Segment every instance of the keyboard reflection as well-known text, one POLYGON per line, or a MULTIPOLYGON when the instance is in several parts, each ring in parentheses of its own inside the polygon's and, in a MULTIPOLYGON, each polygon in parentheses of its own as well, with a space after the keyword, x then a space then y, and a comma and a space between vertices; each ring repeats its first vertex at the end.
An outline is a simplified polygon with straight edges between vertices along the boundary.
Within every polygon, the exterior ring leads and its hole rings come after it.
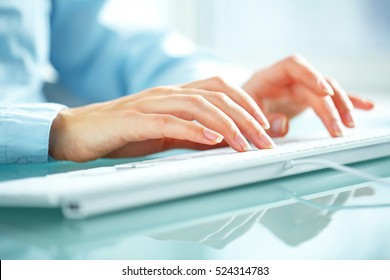
MULTIPOLYGON (((148 206, 78 221, 65 219, 59 209, 46 209, 0 208, 0 259, 111 259, 222 258, 228 258, 233 250, 238 258, 272 258, 289 256, 279 252, 276 256, 270 244, 288 252, 300 252, 310 244, 316 244, 336 228, 341 227, 342 232, 327 240, 328 244, 339 244, 337 237, 353 235, 355 243, 363 242, 372 235, 377 237, 390 229, 390 223, 379 223, 390 215, 390 209, 366 209, 344 210, 343 207, 360 204, 368 205, 389 202, 390 189, 331 170, 324 170, 303 175, 244 186, 237 188, 148 206), (306 204, 298 203, 283 190, 287 187, 306 200, 324 207, 314 208, 306 204), (262 247, 255 254, 251 247, 262 247), (355 220, 358 228, 350 227, 355 220), (339 206, 340 211, 333 211, 335 206, 339 206), (284 199, 280 199, 281 192, 285 195, 284 199)), ((390 157, 380 160, 357 164, 354 167, 382 177, 390 172, 390 168, 382 168, 390 165, 390 157)), ((355 247, 338 252, 337 258, 351 258, 360 256, 355 247)), ((311 250, 302 255, 306 258, 322 258, 327 256, 324 250, 311 250)), ((352 242, 353 238, 349 238, 345 243, 352 242)), ((372 258, 364 253, 363 258, 372 258)))

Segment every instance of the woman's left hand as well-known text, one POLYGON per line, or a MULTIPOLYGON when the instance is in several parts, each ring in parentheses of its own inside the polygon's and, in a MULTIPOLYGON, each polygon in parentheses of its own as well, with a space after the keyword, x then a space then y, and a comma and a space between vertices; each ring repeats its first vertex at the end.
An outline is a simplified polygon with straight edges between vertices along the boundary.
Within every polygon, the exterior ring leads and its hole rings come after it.
POLYGON ((297 55, 287 58, 263 70, 256 72, 252 77, 242 88, 252 96, 262 109, 271 125, 271 129, 267 131, 270 136, 277 137, 286 135, 288 131, 288 123, 290 119, 300 113, 308 107, 312 107, 315 112, 320 118, 331 135, 335 137, 343 135, 343 126, 350 128, 355 127, 355 121, 353 115, 354 108, 365 110, 369 110, 373 108, 373 103, 365 99, 347 94, 344 90, 334 79, 326 78, 317 71, 301 56, 297 55))

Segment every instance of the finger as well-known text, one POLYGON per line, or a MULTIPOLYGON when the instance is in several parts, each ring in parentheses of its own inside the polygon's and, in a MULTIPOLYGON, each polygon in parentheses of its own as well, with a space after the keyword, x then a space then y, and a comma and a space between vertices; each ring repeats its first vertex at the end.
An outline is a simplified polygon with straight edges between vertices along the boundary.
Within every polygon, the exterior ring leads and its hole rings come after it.
POLYGON ((238 151, 247 151, 251 148, 248 142, 242 134, 233 120, 220 109, 215 106, 202 96, 193 94, 195 90, 198 94, 201 90, 186 89, 187 94, 177 94, 153 97, 149 98, 147 103, 136 104, 136 107, 143 112, 148 113, 152 113, 172 115, 189 121, 194 120, 199 122, 205 126, 221 134, 231 147, 238 151))
POLYGON ((202 90, 183 89, 183 94, 192 95, 200 95, 207 99, 210 103, 214 105, 221 110, 232 119, 244 136, 248 138, 257 148, 262 149, 274 148, 276 146, 272 140, 267 134, 259 123, 244 109, 232 100, 225 94, 220 92, 214 92, 202 90))
POLYGON ((335 137, 339 137, 343 135, 343 130, 341 120, 336 107, 331 97, 330 96, 320 97, 315 95, 305 87, 301 85, 297 85, 293 87, 293 92, 299 92, 305 95, 310 105, 314 111, 320 118, 329 132, 331 136, 335 137))
MULTIPOLYGON (((264 127, 269 127, 269 124, 261 110, 256 103, 246 92, 241 89, 236 89, 232 87, 219 78, 214 77, 206 80, 197 81, 183 86, 181 90, 178 88, 170 90, 170 91, 165 87, 158 88, 158 92, 156 92, 156 96, 166 96, 174 94, 183 94, 200 95, 204 97, 214 105, 220 109, 236 123, 243 134, 259 148, 273 148, 275 145, 272 140, 261 127, 257 124, 259 117, 264 127), (252 116, 243 108, 237 103, 239 102, 248 108, 253 112, 252 116), (215 88, 222 89, 230 94, 215 92, 215 88), (259 116, 255 121, 253 115, 259 116), (231 98, 232 95, 236 101, 231 98)), ((150 112, 150 104, 148 103, 149 108, 145 108, 142 110, 148 110, 145 112, 150 112)), ((186 112, 181 112, 179 116, 183 116, 186 112)))
POLYGON ((263 112, 258 105, 247 92, 240 88, 236 88, 228 84, 222 79, 218 77, 215 77, 204 80, 197 81, 183 86, 185 88, 194 88, 206 90, 211 91, 222 92, 229 96, 231 99, 243 108, 250 114, 266 129, 270 127, 269 123, 263 112))
POLYGON ((338 82, 333 79, 328 78, 330 79, 327 79, 328 83, 332 86, 334 93, 333 97, 332 98, 341 118, 341 119, 345 126, 351 128, 355 127, 355 122, 352 111, 353 111, 354 107, 350 99, 347 94, 343 89, 338 83, 338 82))
POLYGON ((261 125, 254 119, 254 117, 232 100, 223 93, 217 92, 210 92, 208 91, 204 93, 204 97, 208 100, 214 105, 222 110, 226 114, 235 122, 242 133, 246 137, 259 149, 264 149, 275 148, 275 144, 265 131, 261 125))
POLYGON ((279 113, 273 113, 268 115, 268 118, 270 122, 271 128, 267 131, 270 136, 273 137, 283 137, 288 133, 289 127, 289 121, 287 117, 283 114, 279 113))
POLYGON ((356 96, 350 95, 349 96, 349 97, 354 107, 358 109, 365 110, 370 110, 374 108, 374 104, 373 102, 366 99, 361 98, 356 96))
POLYGON ((221 142, 223 139, 222 135, 198 123, 181 119, 171 115, 151 114, 139 113, 131 117, 131 121, 126 121, 130 127, 128 128, 129 134, 124 136, 127 142, 137 142, 152 139, 171 138, 190 141, 210 145, 214 145, 221 142))
POLYGON ((265 78, 270 82, 276 85, 290 85, 296 83, 301 84, 308 88, 311 92, 319 96, 324 96, 333 95, 333 89, 321 74, 316 70, 302 57, 298 55, 294 55, 277 63, 264 71, 262 71, 262 75, 266 75, 265 78))

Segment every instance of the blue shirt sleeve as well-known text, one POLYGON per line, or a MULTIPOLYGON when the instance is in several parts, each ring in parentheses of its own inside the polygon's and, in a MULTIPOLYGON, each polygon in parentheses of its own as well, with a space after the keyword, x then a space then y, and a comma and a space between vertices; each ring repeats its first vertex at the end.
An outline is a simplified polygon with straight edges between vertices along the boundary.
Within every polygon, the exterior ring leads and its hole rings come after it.
POLYGON ((64 106, 55 104, 46 103, 42 92, 42 79, 41 70, 48 60, 48 37, 50 9, 49 1, 44 0, 28 1, 2 0, 0 4, 0 134, 0 164, 9 163, 29 163, 46 162, 48 158, 48 146, 51 123, 58 113, 64 106))
POLYGON ((216 75, 224 77, 236 84, 241 84, 247 76, 246 72, 234 65, 228 63, 214 55, 196 48, 187 40, 178 34, 152 30, 140 30, 136 28, 129 30, 124 34, 111 30, 99 22, 99 13, 104 0, 86 0, 84 1, 53 1, 51 28, 51 61, 58 72, 62 84, 71 91, 91 102, 98 102, 113 99, 128 94, 135 93, 150 87, 189 82, 197 79, 209 77, 216 75))
POLYGON ((47 162, 48 158, 49 139, 50 129, 53 120, 61 109, 65 108, 65 106, 51 103, 32 103, 30 104, 7 104, 9 105, 0 104, 0 163, 38 163, 47 162))

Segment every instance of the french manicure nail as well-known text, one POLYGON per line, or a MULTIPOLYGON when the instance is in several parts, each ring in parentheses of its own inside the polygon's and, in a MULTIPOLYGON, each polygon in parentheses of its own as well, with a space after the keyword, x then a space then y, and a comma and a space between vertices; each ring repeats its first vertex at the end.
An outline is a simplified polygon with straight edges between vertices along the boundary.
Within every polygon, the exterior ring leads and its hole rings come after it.
POLYGON ((222 135, 214 131, 207 128, 204 128, 204 135, 207 139, 212 141, 216 143, 221 143, 224 138, 222 135))
POLYGON ((345 112, 343 116, 345 123, 346 121, 347 126, 352 128, 355 127, 355 122, 353 116, 351 112, 346 112, 346 114, 345 112))
POLYGON ((341 122, 337 120, 333 120, 331 125, 333 132, 336 137, 340 137, 344 135, 342 128, 341 122))
POLYGON ((245 151, 249 151, 251 148, 250 144, 249 143, 242 135, 238 134, 237 135, 237 142, 244 152, 245 151))
POLYGON ((279 135, 281 136, 286 134, 287 128, 287 119, 285 118, 274 118, 272 121, 272 131, 275 135, 279 135))
POLYGON ((276 146, 274 142, 267 134, 263 133, 260 136, 260 138, 261 146, 266 149, 268 149, 275 148, 276 146))
POLYGON ((263 113, 261 112, 255 112, 255 117, 257 121, 263 124, 262 127, 267 130, 268 129, 270 128, 270 125, 267 119, 263 113))
POLYGON ((324 93, 326 93, 328 95, 332 96, 334 95, 334 91, 333 90, 329 84, 329 83, 325 82, 327 81, 323 79, 321 79, 320 78, 319 83, 324 93))

